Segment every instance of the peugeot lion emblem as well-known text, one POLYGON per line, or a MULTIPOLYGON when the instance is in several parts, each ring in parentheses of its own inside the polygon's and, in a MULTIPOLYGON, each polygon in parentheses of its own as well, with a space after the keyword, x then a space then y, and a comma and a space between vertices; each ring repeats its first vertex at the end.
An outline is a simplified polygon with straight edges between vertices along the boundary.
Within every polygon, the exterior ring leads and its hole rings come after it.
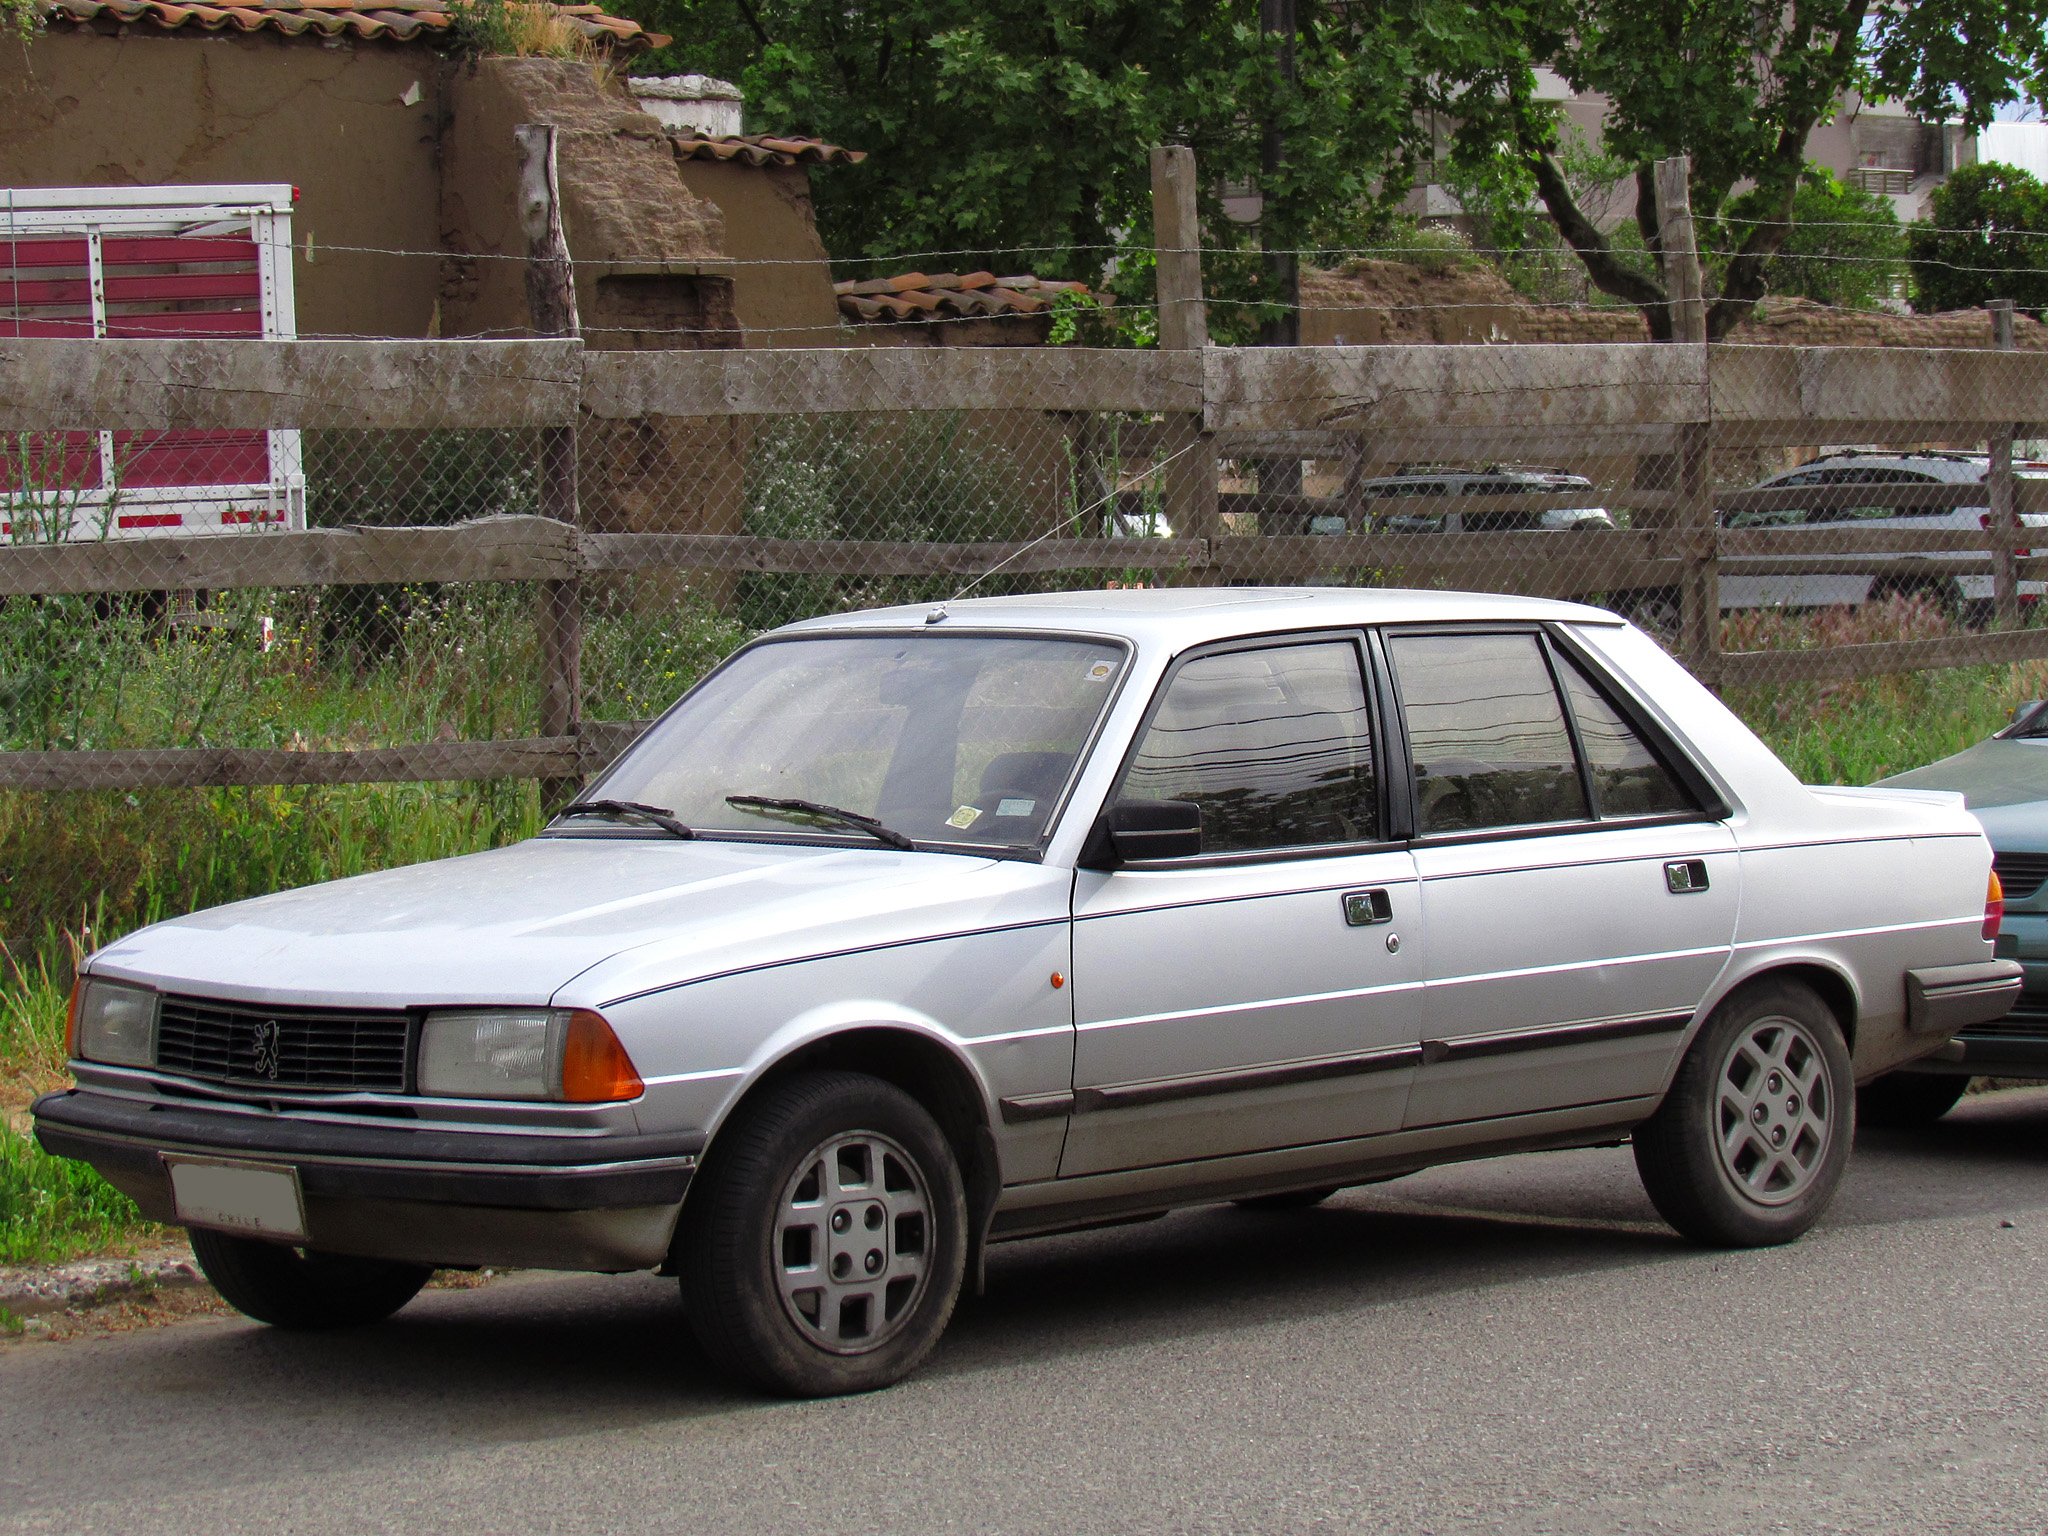
POLYGON ((266 1020, 255 1025, 253 1041, 254 1060, 253 1065, 255 1074, 273 1080, 278 1077, 280 1065, 280 1026, 277 1020, 266 1020))

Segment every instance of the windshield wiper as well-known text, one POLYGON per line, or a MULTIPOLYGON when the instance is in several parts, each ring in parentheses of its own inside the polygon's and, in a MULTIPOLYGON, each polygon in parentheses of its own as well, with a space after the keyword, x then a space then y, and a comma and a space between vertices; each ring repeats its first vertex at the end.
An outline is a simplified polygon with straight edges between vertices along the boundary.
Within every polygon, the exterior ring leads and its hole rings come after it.
POLYGON ((616 820, 633 819, 645 822, 681 839, 690 840, 697 836, 692 829, 677 819, 668 809, 638 803, 608 799, 573 802, 557 813, 556 819, 577 815, 593 816, 616 820))
POLYGON ((804 799, 773 798, 754 795, 727 795, 725 803, 745 809, 806 815, 840 823, 870 836, 887 845, 906 851, 917 851, 917 846, 911 839, 868 816, 804 799))

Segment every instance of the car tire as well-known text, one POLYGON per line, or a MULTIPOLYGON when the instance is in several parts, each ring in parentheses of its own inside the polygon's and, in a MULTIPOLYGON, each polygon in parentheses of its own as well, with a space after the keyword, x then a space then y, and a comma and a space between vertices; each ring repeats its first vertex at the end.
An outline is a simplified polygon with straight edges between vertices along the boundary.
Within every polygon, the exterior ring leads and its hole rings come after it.
POLYGON ((1240 1198, 1231 1203, 1241 1209, 1258 1212, 1289 1212, 1312 1208, 1321 1204, 1339 1192, 1339 1185, 1240 1198))
POLYGON ((1894 1129, 1907 1129, 1930 1126, 1954 1107, 1967 1089, 1969 1078, 1964 1075, 1943 1075, 1928 1073, 1894 1072, 1875 1079, 1857 1091, 1857 1113, 1863 1125, 1894 1129))
POLYGON ((306 1250, 196 1227, 188 1233, 198 1265, 220 1296, 243 1315, 278 1328, 309 1331, 361 1326, 383 1321, 410 1302, 433 1274, 432 1267, 306 1250))
POLYGON ((709 1357, 726 1373, 755 1386, 789 1396, 814 1397, 877 1390, 905 1377, 931 1352, 952 1314, 965 1270, 967 1207, 956 1154, 932 1116, 907 1093, 871 1075, 838 1071, 806 1073, 774 1085, 744 1107, 716 1139, 686 1199, 675 1254, 686 1313, 709 1357))
POLYGON ((1683 1235, 1706 1246, 1751 1247, 1791 1242, 1806 1232, 1826 1209, 1843 1176, 1853 1143, 1855 1106, 1850 1058, 1837 1017, 1813 991, 1793 981, 1766 981, 1740 990, 1717 1006, 1699 1031, 1659 1109, 1634 1132, 1633 1149, 1642 1183, 1660 1214, 1683 1235))

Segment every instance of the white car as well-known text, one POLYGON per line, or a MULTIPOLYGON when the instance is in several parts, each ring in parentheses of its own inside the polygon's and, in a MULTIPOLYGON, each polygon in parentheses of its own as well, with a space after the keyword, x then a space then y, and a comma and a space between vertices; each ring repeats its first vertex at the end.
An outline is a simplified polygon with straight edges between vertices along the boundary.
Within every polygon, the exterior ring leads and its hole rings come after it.
MULTIPOLYGON (((1868 530, 1977 530, 1989 525, 1989 502, 1967 506, 1858 505, 1857 487, 1921 485, 1980 485, 1990 466, 1986 454, 1929 451, 1905 453, 1848 452, 1829 455, 1748 488, 1753 492, 1814 488, 1810 506, 1724 511, 1720 523, 1729 530, 1843 525, 1868 530)), ((1878 575, 1851 571, 1792 574, 1745 574, 1742 556, 1722 560, 1719 597, 1723 610, 1854 605, 1895 595, 1926 598, 1947 613, 1985 617, 1993 600, 1993 577, 1954 569, 1958 562, 1972 560, 1982 570, 1982 557, 1931 553, 1892 557, 1924 568, 1878 575)), ((2022 602, 2037 602, 2048 586, 2033 580, 2018 583, 2022 602)), ((2048 464, 2023 460, 2014 470, 2022 479, 2048 475, 2048 464)), ((2022 526, 2048 526, 2048 515, 2022 514, 2022 526)))
POLYGON ((1275 1210, 1445 1161, 1628 1139, 1657 1209, 1698 1242, 1751 1246, 1792 1240, 1828 1205, 1850 1153, 1856 1083, 1920 1058, 2011 1004, 2020 966, 1992 956, 1991 850, 1956 794, 1806 787, 1646 635, 1591 607, 1501 596, 1355 589, 1161 589, 996 598, 816 618, 760 637, 696 686, 542 835, 513 847, 258 898, 154 925, 90 956, 73 999, 72 1088, 34 1105, 42 1145, 95 1166, 154 1219, 186 1225, 208 1278, 243 1312, 286 1328, 370 1323, 400 1308, 439 1265, 676 1272, 706 1350, 747 1381, 804 1395, 866 1389, 900 1378, 931 1350, 988 1243, 1230 1200, 1275 1210))
MULTIPOLYGON (((1497 466, 1479 470, 1431 469, 1364 480, 1356 489, 1370 501, 1427 499, 1440 505, 1419 510, 1412 506, 1393 514, 1375 513, 1370 521, 1372 532, 1497 532, 1613 529, 1616 525, 1608 511, 1592 503, 1596 489, 1586 477, 1546 468, 1497 466), (1508 499, 1555 496, 1582 498, 1588 504, 1569 508, 1503 508, 1497 504, 1508 499)), ((1345 533, 1344 519, 1316 518, 1308 530, 1313 533, 1345 533)))

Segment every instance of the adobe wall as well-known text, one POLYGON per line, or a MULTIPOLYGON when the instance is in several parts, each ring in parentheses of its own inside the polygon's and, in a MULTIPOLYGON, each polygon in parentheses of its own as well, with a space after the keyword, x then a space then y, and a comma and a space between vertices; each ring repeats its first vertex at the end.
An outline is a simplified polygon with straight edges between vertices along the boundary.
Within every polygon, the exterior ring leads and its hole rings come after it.
POLYGON ((340 40, 317 43, 269 34, 158 34, 57 27, 23 47, 9 38, 0 47, 0 186, 29 187, 218 183, 290 183, 302 191, 293 219, 298 326, 301 334, 424 336, 431 323, 440 264, 431 256, 401 258, 327 248, 323 243, 431 253, 438 247, 436 137, 440 54, 416 45, 340 40), (417 84, 416 105, 401 100, 417 84))
POLYGON ((679 170, 689 193, 716 206, 723 213, 723 253, 732 263, 734 306, 749 347, 834 347, 858 344, 841 325, 826 253, 816 233, 807 166, 761 166, 678 158, 679 170))

